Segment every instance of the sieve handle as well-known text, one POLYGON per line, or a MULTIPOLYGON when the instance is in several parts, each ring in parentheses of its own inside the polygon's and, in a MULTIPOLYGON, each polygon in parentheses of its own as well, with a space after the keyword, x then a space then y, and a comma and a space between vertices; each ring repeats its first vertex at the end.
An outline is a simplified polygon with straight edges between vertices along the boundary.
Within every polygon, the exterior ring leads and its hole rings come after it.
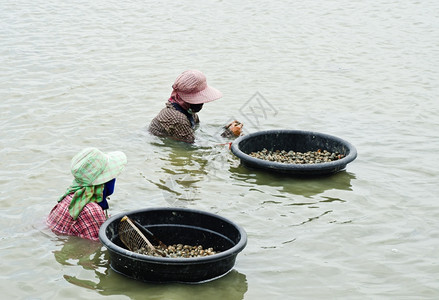
POLYGON ((144 235, 139 229, 131 220, 131 219, 126 216, 125 216, 120 220, 123 221, 127 221, 130 225, 142 238, 147 244, 154 252, 159 253, 155 248, 144 235))
POLYGON ((136 220, 132 220, 133 222, 142 232, 143 233, 149 237, 153 239, 162 247, 167 248, 166 244, 165 244, 160 240, 149 230, 143 226, 138 222, 136 220))

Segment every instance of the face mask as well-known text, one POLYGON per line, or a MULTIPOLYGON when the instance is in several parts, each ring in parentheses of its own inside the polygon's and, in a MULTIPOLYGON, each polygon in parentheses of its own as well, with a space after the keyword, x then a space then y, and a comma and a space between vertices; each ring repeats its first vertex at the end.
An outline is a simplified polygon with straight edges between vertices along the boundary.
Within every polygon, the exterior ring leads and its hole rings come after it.
POLYGON ((203 107, 203 103, 199 104, 190 104, 190 109, 189 107, 188 112, 192 114, 193 113, 199 112, 202 108, 203 107))
POLYGON ((114 193, 115 180, 116 180, 115 178, 105 183, 103 193, 103 199, 102 201, 98 203, 102 208, 104 210, 108 209, 109 207, 107 200, 109 200, 109 196, 114 193))

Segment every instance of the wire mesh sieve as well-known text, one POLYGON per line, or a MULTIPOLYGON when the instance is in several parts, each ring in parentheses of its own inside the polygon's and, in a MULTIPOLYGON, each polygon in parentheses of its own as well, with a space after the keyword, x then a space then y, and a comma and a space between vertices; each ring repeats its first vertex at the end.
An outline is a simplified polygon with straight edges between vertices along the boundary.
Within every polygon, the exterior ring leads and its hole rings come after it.
POLYGON ((129 250, 133 252, 137 252, 142 249, 146 249, 151 252, 159 254, 161 256, 167 256, 162 251, 158 251, 145 236, 142 232, 134 223, 128 216, 124 216, 121 220, 119 226, 119 237, 122 242, 129 250))

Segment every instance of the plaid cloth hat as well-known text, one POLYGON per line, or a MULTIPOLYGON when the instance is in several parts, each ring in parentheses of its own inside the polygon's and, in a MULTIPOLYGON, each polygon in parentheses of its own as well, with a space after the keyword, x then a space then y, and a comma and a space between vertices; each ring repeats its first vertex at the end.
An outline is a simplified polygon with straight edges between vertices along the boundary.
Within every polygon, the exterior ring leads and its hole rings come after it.
POLYGON ((179 75, 172 86, 174 91, 176 91, 182 100, 188 103, 193 104, 199 104, 208 102, 216 100, 222 97, 222 93, 216 89, 207 85, 206 77, 201 71, 195 70, 188 70, 179 75))
POLYGON ((120 174, 127 162, 126 155, 121 151, 110 152, 106 154, 95 148, 91 147, 83 150, 73 157, 71 164, 71 171, 76 180, 84 185, 97 185, 108 182, 120 174))
POLYGON ((103 192, 105 183, 117 177, 123 170, 127 162, 127 156, 122 152, 118 151, 114 152, 104 153, 97 149, 91 147, 83 150, 73 157, 71 164, 71 172, 75 178, 72 184, 58 201, 62 201, 67 195, 74 193, 69 206, 69 212, 72 218, 76 220, 85 205, 91 202, 100 203, 103 199, 103 192))

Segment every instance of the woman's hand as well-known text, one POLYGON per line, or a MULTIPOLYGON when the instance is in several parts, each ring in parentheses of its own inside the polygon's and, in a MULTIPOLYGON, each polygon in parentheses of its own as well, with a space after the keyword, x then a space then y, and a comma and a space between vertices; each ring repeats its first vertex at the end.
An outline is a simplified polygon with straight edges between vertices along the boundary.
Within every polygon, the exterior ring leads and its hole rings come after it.
POLYGON ((221 135, 221 136, 226 137, 230 137, 234 136, 237 137, 241 135, 242 133, 242 131, 243 123, 240 122, 236 120, 234 120, 224 127, 225 129, 225 130, 221 135))

